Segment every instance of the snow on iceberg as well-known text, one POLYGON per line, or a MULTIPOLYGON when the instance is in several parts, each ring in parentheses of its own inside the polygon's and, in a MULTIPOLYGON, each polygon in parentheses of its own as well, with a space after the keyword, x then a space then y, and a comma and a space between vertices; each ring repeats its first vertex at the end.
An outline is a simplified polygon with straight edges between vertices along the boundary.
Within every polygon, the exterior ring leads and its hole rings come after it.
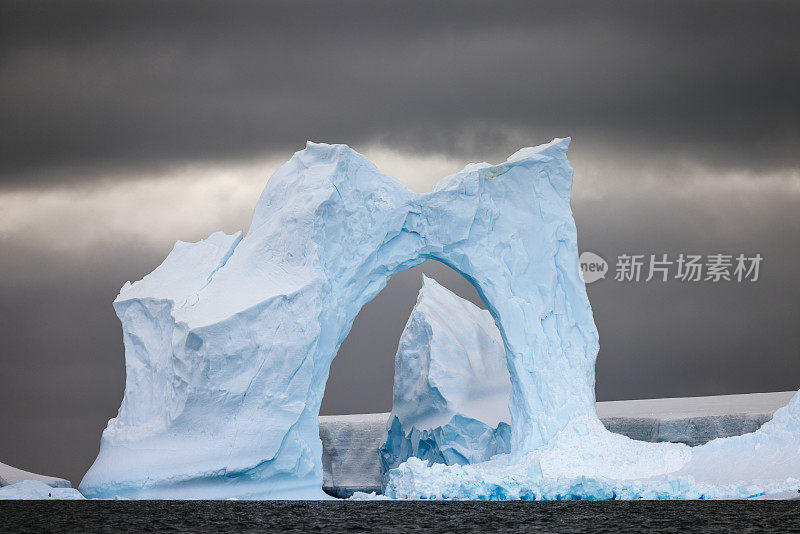
POLYGON ((778 409, 770 420, 755 432, 738 436, 716 439, 694 448, 691 460, 676 475, 692 476, 695 480, 711 485, 747 484, 751 482, 765 487, 765 494, 791 490, 796 493, 800 488, 800 483, 796 480, 785 483, 788 478, 800 479, 800 392, 798 392, 785 407, 778 409))
POLYGON ((490 313, 459 297, 423 274, 423 284, 400 340, 395 360, 393 407, 390 417, 386 439, 380 450, 382 476, 411 457, 449 465, 485 462, 497 453, 509 453, 511 432, 508 405, 511 387, 503 341, 490 313))
POLYGON ((10 485, 0 487, 0 500, 38 500, 47 499, 70 500, 80 500, 85 498, 78 490, 68 487, 53 487, 39 480, 24 480, 10 485))
POLYGON ((585 288, 579 277, 576 230, 569 205, 573 171, 565 155, 570 139, 557 139, 548 144, 520 150, 499 165, 469 164, 460 172, 442 179, 429 193, 416 194, 345 145, 308 144, 272 176, 259 200, 246 237, 217 235, 197 244, 180 244, 151 276, 123 288, 114 305, 123 326, 128 377, 122 406, 103 434, 100 453, 79 488, 90 497, 174 498, 323 498, 320 442, 317 417, 331 362, 363 304, 371 300, 394 274, 431 258, 445 263, 474 284, 497 324, 504 342, 512 388, 510 401, 512 454, 518 458, 551 441, 573 418, 594 416, 594 367, 598 338, 585 288))

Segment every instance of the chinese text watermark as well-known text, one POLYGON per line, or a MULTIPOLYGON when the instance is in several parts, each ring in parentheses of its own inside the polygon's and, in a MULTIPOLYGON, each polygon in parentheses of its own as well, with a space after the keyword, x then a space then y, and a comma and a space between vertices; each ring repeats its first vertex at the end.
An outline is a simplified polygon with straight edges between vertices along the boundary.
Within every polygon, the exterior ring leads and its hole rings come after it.
MULTIPOLYGON (((634 254, 624 253, 617 256, 614 266, 614 280, 618 282, 666 282, 671 279, 683 282, 758 282, 763 257, 759 254, 750 255, 717 253, 704 255, 696 254, 634 254)), ((608 262, 596 253, 583 251, 579 259, 581 277, 586 284, 605 278, 609 269, 608 262)))

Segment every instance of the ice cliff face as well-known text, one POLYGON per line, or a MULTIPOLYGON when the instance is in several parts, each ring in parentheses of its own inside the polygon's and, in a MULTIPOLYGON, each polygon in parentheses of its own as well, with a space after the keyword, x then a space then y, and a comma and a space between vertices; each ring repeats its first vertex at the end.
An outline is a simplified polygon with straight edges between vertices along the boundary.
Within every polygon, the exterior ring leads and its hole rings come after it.
POLYGON ((178 244, 162 265, 143 280, 124 287, 114 305, 123 326, 126 353, 127 387, 119 412, 104 432, 98 457, 79 487, 88 497, 181 498, 321 498, 322 471, 317 416, 331 362, 359 310, 383 288, 391 275, 431 258, 444 262, 473 282, 498 326, 505 346, 511 385, 512 456, 519 458, 549 442, 574 419, 594 417, 594 364, 599 341, 583 283, 579 279, 576 231, 570 208, 572 170, 565 156, 569 140, 559 139, 545 145, 520 150, 499 165, 470 164, 462 171, 441 180, 429 194, 415 194, 345 145, 310 144, 276 172, 261 195, 247 236, 216 234, 197 244, 178 244))
POLYGON ((381 449, 381 465, 383 474, 412 457, 450 465, 483 462, 497 453, 509 453, 511 433, 508 405, 511 387, 503 341, 490 313, 457 296, 432 279, 423 276, 423 285, 400 340, 395 362, 393 407, 386 440, 381 449))

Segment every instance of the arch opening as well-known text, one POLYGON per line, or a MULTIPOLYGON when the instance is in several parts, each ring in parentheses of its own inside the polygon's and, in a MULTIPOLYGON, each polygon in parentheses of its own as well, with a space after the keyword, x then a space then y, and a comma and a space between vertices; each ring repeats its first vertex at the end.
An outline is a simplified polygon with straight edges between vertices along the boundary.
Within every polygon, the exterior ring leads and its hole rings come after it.
POLYGON ((487 460, 496 454, 509 452, 511 434, 509 400, 511 387, 505 347, 494 320, 475 287, 459 273, 441 262, 429 259, 419 265, 393 275, 376 297, 362 308, 332 362, 319 417, 322 445, 323 491, 334 497, 348 497, 357 491, 382 493, 390 469, 412 457, 447 465, 475 463, 487 460))
POLYGON ((432 278, 455 294, 482 309, 487 308, 475 287, 459 273, 441 262, 429 259, 419 265, 393 275, 385 287, 359 311, 348 334, 340 346, 331 366, 320 411, 321 416, 390 412, 392 407, 392 393, 395 359, 399 341, 414 306, 421 288, 423 275, 432 278))

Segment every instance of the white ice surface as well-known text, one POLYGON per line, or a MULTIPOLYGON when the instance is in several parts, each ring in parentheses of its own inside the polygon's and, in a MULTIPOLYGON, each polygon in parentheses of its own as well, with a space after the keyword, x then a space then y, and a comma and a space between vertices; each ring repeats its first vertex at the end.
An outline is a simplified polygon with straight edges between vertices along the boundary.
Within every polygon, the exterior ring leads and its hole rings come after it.
POLYGON ((392 413, 388 421, 385 439, 381 447, 381 476, 412 456, 446 464, 483 462, 497 453, 509 453, 511 432, 509 405, 511 386, 502 337, 490 313, 459 297, 432 279, 423 275, 423 283, 399 342, 395 363, 392 413))

